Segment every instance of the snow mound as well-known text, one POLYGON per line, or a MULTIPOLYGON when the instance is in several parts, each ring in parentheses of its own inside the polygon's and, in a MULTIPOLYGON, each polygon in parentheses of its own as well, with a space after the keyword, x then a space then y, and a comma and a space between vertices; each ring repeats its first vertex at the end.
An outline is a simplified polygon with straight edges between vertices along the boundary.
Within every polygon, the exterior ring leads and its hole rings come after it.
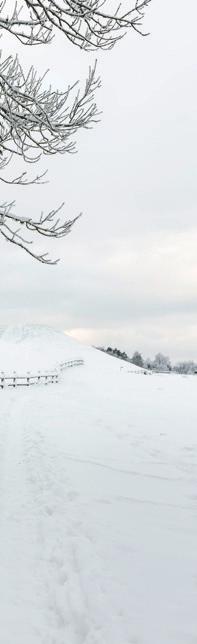
POLYGON ((23 342, 27 340, 32 340, 36 338, 43 339, 54 340, 61 337, 61 340, 63 334, 59 331, 50 327, 42 325, 18 325, 14 326, 9 326, 4 329, 3 336, 4 341, 13 342, 20 343, 18 342, 23 342))
POLYGON ((54 368, 58 366, 60 362, 82 358, 80 344, 62 332, 46 326, 36 325, 26 325, 22 326, 11 326, 6 328, 0 337, 0 370, 6 373, 11 371, 22 372, 36 370, 46 370, 54 368))

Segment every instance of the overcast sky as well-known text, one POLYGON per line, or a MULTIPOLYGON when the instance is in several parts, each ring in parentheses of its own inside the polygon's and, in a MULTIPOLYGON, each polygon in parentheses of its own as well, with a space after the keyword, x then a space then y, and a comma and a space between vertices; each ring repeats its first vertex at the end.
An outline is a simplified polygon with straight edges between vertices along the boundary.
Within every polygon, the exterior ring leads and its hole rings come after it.
MULTIPOLYGON (((36 214, 42 209, 49 209, 65 200, 68 219, 82 210, 84 214, 68 237, 60 242, 54 242, 50 251, 55 256, 61 256, 61 263, 56 267, 46 267, 35 262, 27 255, 2 241, 0 260, 1 300, 1 324, 44 323, 63 329, 82 341, 93 344, 115 345, 131 354, 136 349, 141 350, 144 356, 151 356, 159 350, 171 356, 173 360, 184 358, 197 358, 197 88, 196 36, 197 8, 196 0, 190 0, 188 10, 180 0, 153 0, 146 17, 145 26, 152 34, 144 39, 130 32, 113 51, 98 56, 98 68, 102 78, 102 86, 97 95, 98 106, 103 112, 100 125, 78 137, 78 155, 61 157, 49 162, 46 158, 42 160, 41 168, 49 168, 50 184, 42 187, 26 188, 2 188, 3 198, 16 198, 18 212, 36 214)), ((39 48, 20 48, 20 56, 27 66, 34 61, 41 71, 50 68, 49 77, 55 87, 64 87, 76 78, 85 79, 87 69, 94 56, 80 52, 60 38, 56 38, 51 46, 39 48)), ((12 39, 4 45, 6 55, 15 44, 12 39)))

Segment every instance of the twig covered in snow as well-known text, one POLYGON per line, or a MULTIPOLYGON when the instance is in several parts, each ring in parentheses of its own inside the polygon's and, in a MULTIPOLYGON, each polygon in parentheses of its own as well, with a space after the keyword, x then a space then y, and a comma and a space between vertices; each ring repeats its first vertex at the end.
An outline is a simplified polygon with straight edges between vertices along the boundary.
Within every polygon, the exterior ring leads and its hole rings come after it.
MULTIPOLYGON (((0 153, 1 157, 0 166, 2 170, 6 167, 13 155, 21 156, 25 162, 33 163, 39 160, 42 154, 47 155, 61 154, 66 152, 71 153, 75 151, 75 141, 73 137, 80 128, 90 128, 98 119, 98 112, 94 98, 95 90, 100 86, 100 80, 96 75, 96 64, 91 68, 83 90, 73 94, 76 84, 68 88, 64 93, 52 91, 51 87, 43 89, 43 78, 38 78, 33 66, 25 77, 17 56, 14 60, 10 57, 0 64, 0 153)), ((28 231, 50 238, 58 238, 66 236, 80 215, 71 220, 61 221, 58 215, 64 204, 52 210, 47 214, 41 213, 40 217, 34 219, 13 213, 14 202, 5 202, 0 205, 0 234, 8 241, 20 247, 33 257, 43 263, 48 264, 56 264, 58 260, 51 260, 48 253, 36 253, 32 247, 32 238, 25 237, 21 232, 21 225, 25 226, 28 231)), ((39 174, 29 181, 25 171, 18 176, 12 179, 12 184, 26 185, 41 183, 47 172, 39 174)), ((2 180, 6 182, 6 178, 2 176, 2 180)))
POLYGON ((6 11, 8 3, 4 0, 0 4, 0 29, 10 32, 22 43, 26 45, 37 45, 50 42, 56 30, 62 32, 70 42, 84 50, 107 49, 112 48, 116 42, 122 38, 127 31, 131 29, 142 35, 147 35, 143 28, 144 11, 152 0, 137 0, 133 3, 129 1, 126 8, 120 4, 113 8, 108 0, 17 0, 11 13, 6 11))

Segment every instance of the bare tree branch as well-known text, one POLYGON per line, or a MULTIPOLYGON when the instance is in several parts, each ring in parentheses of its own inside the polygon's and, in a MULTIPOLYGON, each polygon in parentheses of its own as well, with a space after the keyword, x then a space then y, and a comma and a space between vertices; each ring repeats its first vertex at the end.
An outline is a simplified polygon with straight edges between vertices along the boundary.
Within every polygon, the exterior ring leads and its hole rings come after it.
MULTIPOLYGON (((45 77, 39 77, 32 66, 27 74, 24 73, 17 57, 9 56, 4 62, 0 52, 0 169, 1 173, 7 168, 12 158, 19 157, 26 163, 36 163, 42 155, 51 155, 76 152, 75 136, 79 129, 91 128, 98 119, 99 115, 95 101, 95 92, 100 85, 100 80, 96 75, 96 64, 90 70, 83 90, 78 89, 78 82, 68 87, 65 92, 54 91, 50 86, 46 90, 45 77)), ((26 45, 48 44, 58 30, 73 44, 85 50, 110 49, 130 29, 145 36, 143 29, 144 11, 152 0, 133 0, 134 4, 128 6, 124 11, 121 4, 112 12, 110 0, 16 0, 10 13, 10 0, 0 0, 0 36, 5 31, 13 35, 22 43, 26 45)), ((51 211, 46 215, 41 214, 38 220, 14 214, 15 202, 5 202, 0 205, 0 234, 9 242, 18 246, 40 262, 46 264, 56 264, 58 260, 51 260, 48 253, 38 253, 34 251, 33 243, 34 237, 61 238, 67 236, 77 218, 61 222, 59 215, 61 207, 51 211)), ((46 172, 38 174, 31 179, 25 170, 11 179, 1 175, 0 180, 6 184, 25 186, 44 183, 46 172)))
POLYGON ((46 215, 42 212, 39 219, 37 221, 27 216, 18 215, 13 212, 15 202, 5 202, 0 205, 0 234, 8 241, 18 246, 24 250, 34 258, 44 264, 53 265, 58 263, 59 259, 51 260, 48 253, 36 253, 32 247, 33 243, 32 235, 28 236, 23 234, 24 227, 30 233, 51 238, 59 239, 68 235, 73 225, 81 215, 80 214, 72 220, 69 220, 61 222, 58 215, 60 212, 64 204, 55 209, 52 210, 46 215))
POLYGON ((46 175, 48 171, 46 170, 40 174, 35 176, 31 179, 28 179, 26 171, 22 172, 19 176, 9 179, 4 178, 6 177, 0 176, 0 181, 1 181, 6 184, 11 185, 29 186, 32 185, 43 185, 49 182, 44 180, 43 180, 46 175))
MULTIPOLYGON (((1 173, 0 180, 8 184, 24 186, 43 183, 46 172, 36 175, 33 179, 29 178, 26 171, 22 171, 19 175, 11 179, 2 176, 2 172, 9 164, 12 158, 16 155, 22 158, 24 162, 34 163, 39 160, 41 155, 50 155, 75 152, 75 142, 73 138, 80 128, 90 128, 98 119, 98 112, 94 98, 95 91, 100 85, 100 79, 96 77, 96 64, 91 68, 83 90, 76 89, 77 83, 68 87, 65 92, 55 92, 51 88, 45 89, 44 84, 45 79, 38 77, 33 66, 25 76, 17 57, 14 60, 11 56, 0 64, 0 167, 1 173)), ((61 223, 57 215, 60 209, 52 210, 46 215, 41 214, 38 220, 15 215, 13 211, 14 202, 10 203, 5 202, 0 207, 0 234, 8 241, 18 246, 40 262, 47 264, 55 264, 58 260, 52 261, 48 254, 37 254, 32 247, 33 240, 21 234, 21 226, 26 228, 28 234, 58 239, 67 235, 78 218, 61 223)))
POLYGON ((18 0, 15 4, 12 15, 7 14, 3 11, 6 9, 6 0, 0 3, 0 29, 5 29, 17 37, 21 43, 28 45, 48 43, 52 40, 53 34, 56 30, 61 31, 72 43, 81 48, 86 50, 105 49, 109 49, 130 29, 134 30, 142 35, 147 35, 143 30, 143 23, 144 13, 151 0, 136 0, 128 11, 123 11, 121 3, 113 12, 111 9, 111 3, 107 0, 18 0))
POLYGON ((89 74, 83 91, 78 90, 74 97, 73 92, 76 85, 69 86, 65 92, 53 91, 50 86, 47 90, 43 88, 43 78, 38 77, 32 66, 25 77, 17 56, 13 60, 11 56, 0 64, 0 154, 3 162, 7 154, 22 156, 25 161, 32 162, 39 160, 42 154, 53 155, 59 153, 74 152, 76 148, 74 137, 78 130, 82 128, 88 128, 98 121, 98 112, 94 98, 95 91, 100 85, 100 79, 96 77, 96 63, 93 68, 89 68, 89 74))

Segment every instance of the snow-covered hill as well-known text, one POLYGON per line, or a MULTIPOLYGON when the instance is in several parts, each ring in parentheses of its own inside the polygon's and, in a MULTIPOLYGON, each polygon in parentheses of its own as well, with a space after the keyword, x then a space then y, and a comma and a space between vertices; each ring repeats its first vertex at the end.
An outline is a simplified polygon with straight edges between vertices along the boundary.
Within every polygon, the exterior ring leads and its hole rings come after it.
POLYGON ((81 345, 68 336, 54 329, 40 325, 27 326, 23 326, 7 327, 2 333, 0 337, 0 371, 9 372, 14 370, 22 372, 49 369, 55 367, 61 362, 68 360, 77 359, 81 359, 81 345))
POLYGON ((192 644, 196 642, 197 549, 196 545, 197 523, 197 407, 196 400, 197 378, 174 375, 155 375, 151 377, 131 372, 130 366, 93 349, 79 345, 73 340, 49 329, 27 327, 4 332, 0 340, 0 369, 25 368, 38 368, 66 359, 84 358, 84 366, 64 372, 59 385, 0 390, 0 644, 192 644))

